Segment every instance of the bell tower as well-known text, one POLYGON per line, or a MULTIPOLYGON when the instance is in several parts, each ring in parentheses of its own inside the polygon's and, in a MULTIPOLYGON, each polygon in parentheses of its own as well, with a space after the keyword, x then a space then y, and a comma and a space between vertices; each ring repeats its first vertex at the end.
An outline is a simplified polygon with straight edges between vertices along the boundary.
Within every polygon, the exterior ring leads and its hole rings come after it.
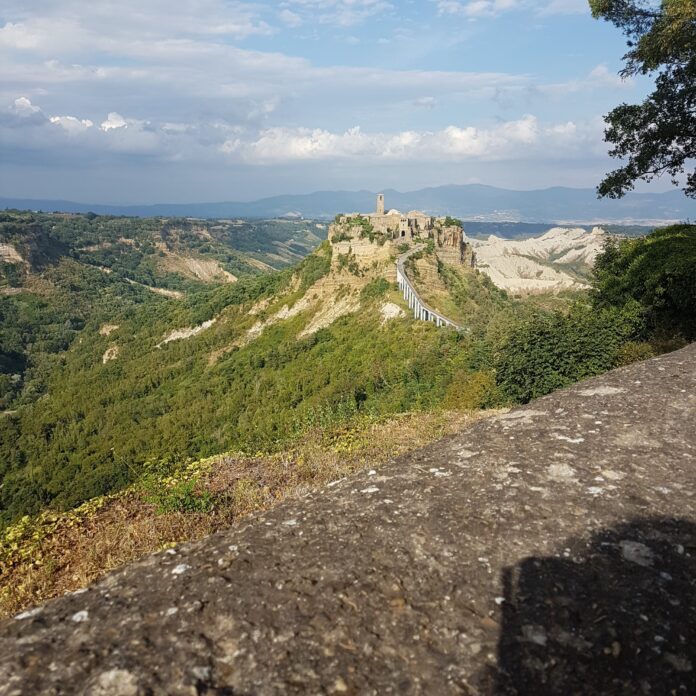
POLYGON ((377 194, 376 207, 376 215, 384 215, 385 210, 384 203, 384 194, 382 193, 377 194))

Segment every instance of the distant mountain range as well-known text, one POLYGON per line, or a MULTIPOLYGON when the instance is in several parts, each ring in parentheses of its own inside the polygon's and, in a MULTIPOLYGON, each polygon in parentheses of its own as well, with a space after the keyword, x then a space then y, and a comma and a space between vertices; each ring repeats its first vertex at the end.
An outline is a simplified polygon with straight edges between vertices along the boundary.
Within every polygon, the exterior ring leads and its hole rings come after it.
MULTIPOLYGON (((433 187, 407 192, 384 190, 387 207, 405 211, 417 209, 433 214, 450 215, 467 220, 543 223, 608 223, 653 224, 666 221, 680 221, 696 218, 696 201, 685 197, 679 189, 661 193, 632 193, 620 200, 598 200, 594 189, 580 189, 557 187, 539 190, 517 191, 476 184, 433 187)), ((339 212, 366 212, 374 210, 375 192, 363 191, 323 191, 307 194, 274 196, 249 202, 182 203, 122 206, 76 203, 71 201, 0 198, 0 208, 84 213, 89 212, 105 215, 219 218, 257 218, 280 217, 332 218, 339 212)))

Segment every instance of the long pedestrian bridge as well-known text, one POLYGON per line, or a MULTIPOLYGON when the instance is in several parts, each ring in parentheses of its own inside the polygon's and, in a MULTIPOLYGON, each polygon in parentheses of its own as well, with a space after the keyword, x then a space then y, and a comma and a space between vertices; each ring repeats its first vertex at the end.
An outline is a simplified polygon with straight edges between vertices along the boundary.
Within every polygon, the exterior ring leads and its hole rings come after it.
POLYGON ((414 247, 397 258, 396 268, 397 283, 409 307, 414 312, 414 318, 420 320, 434 322, 438 327, 445 326, 449 326, 461 331, 465 329, 430 307, 419 295, 406 273, 405 268, 405 261, 411 256, 417 253, 426 246, 422 244, 414 247))

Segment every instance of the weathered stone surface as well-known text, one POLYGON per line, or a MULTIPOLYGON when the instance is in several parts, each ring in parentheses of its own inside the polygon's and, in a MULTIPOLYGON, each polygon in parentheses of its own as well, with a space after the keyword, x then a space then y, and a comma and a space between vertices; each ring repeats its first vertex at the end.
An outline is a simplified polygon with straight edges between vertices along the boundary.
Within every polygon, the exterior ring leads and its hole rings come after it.
POLYGON ((681 351, 604 375, 487 421, 373 472, 346 479, 211 538, 148 558, 116 572, 82 593, 66 596, 0 625, 0 694, 252 694, 307 693, 696 694, 696 344, 681 351))

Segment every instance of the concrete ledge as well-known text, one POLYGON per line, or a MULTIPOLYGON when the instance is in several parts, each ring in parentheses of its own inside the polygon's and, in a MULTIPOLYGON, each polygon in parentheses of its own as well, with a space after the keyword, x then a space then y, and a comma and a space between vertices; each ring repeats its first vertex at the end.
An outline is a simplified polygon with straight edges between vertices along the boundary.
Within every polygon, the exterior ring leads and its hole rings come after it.
POLYGON ((0 694, 258 694, 305 693, 696 694, 696 344, 683 350, 595 378, 488 421, 370 473, 355 476, 200 542, 152 556, 116 572, 83 593, 66 596, 0 625, 0 694))

